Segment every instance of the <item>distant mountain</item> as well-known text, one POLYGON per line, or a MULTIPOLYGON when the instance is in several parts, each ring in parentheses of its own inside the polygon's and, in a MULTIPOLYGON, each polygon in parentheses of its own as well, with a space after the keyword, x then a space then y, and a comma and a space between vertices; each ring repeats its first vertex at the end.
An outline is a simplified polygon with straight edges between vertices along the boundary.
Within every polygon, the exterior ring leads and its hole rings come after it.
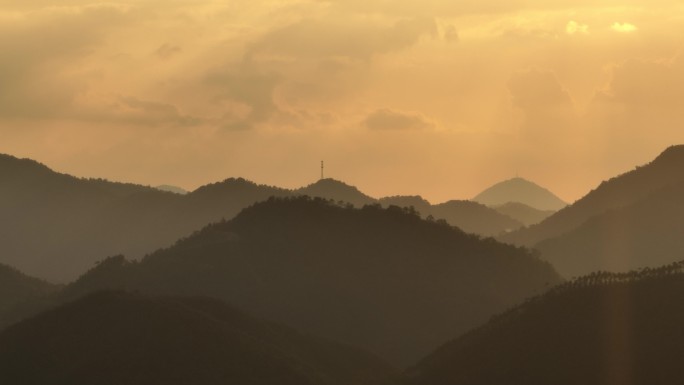
POLYGON ((500 234, 518 229, 524 225, 522 223, 493 209, 479 203, 470 201, 461 201, 453 200, 448 202, 436 205, 432 207, 432 214, 435 218, 444 219, 449 223, 458 227, 467 232, 479 234, 487 236, 495 236, 500 234))
POLYGON ((391 384, 397 376, 392 368, 367 352, 304 335, 282 326, 252 318, 214 299, 202 298, 152 298, 120 292, 99 292, 22 322, 0 333, 0 384, 125 384, 129 385, 166 384, 237 384, 268 385, 275 384, 342 385, 391 384))
POLYGON ((684 283, 683 262, 664 267, 626 274, 595 273, 553 289, 548 293, 494 318, 488 323, 444 345, 407 372, 407 384, 420 385, 545 385, 549 384, 566 385, 584 384, 589 385, 620 384, 643 385, 658 385, 680 383, 684 351, 684 334, 681 327, 684 323, 684 283))
POLYGON ((170 192, 182 195, 184 195, 188 193, 188 191, 180 187, 171 185, 158 185, 160 186, 155 186, 156 189, 163 191, 170 192))
POLYGON ((511 202, 518 202, 540 210, 551 210, 556 211, 568 205, 548 190, 532 182, 522 178, 516 177, 496 184, 488 188, 471 200, 489 206, 499 206, 511 202))
POLYGON ((323 198, 337 202, 347 202, 357 207, 361 207, 367 204, 371 204, 376 202, 376 200, 360 192, 357 188, 331 178, 326 178, 302 188, 293 191, 295 195, 304 195, 312 197, 318 197, 323 198))
POLYGON ((206 295, 223 299, 250 312, 323 337, 366 348, 399 365, 409 364, 445 340, 482 322, 492 315, 561 280, 552 267, 527 251, 467 234, 446 224, 424 220, 404 209, 367 206, 362 209, 345 208, 325 201, 300 197, 295 199, 271 199, 248 208, 232 220, 213 225, 167 249, 153 253, 139 262, 128 262, 122 256, 106 260, 63 291, 64 298, 73 298, 98 289, 124 289, 165 295, 206 295))
POLYGON ((684 225, 682 220, 684 213, 684 146, 676 146, 668 149, 649 164, 607 181, 571 206, 567 207, 538 224, 500 237, 503 241, 537 247, 542 253, 543 258, 552 262, 565 277, 582 275, 597 270, 621 271, 670 263, 684 255, 684 225))
POLYGON ((540 222, 556 212, 553 210, 539 210, 519 202, 509 202, 502 205, 493 207, 496 211, 520 222, 525 226, 529 226, 540 222))
POLYGON ((592 271, 603 270, 621 272, 644 267, 652 267, 671 263, 684 256, 684 179, 675 184, 654 192, 633 204, 592 217, 576 228, 559 236, 539 242, 535 247, 541 251, 544 258, 550 261, 564 276, 569 277, 587 274, 592 271))
POLYGON ((380 199, 379 201, 384 208, 393 205, 400 207, 412 207, 424 217, 430 216, 436 219, 445 219, 450 225, 455 226, 466 232, 486 236, 496 236, 506 232, 518 229, 524 225, 522 223, 510 217, 484 205, 475 202, 454 200, 440 204, 432 205, 426 200, 419 196, 393 196, 380 199))
POLYGON ((28 302, 39 300, 58 291, 59 287, 39 279, 27 276, 12 267, 0 264, 0 317, 15 307, 28 302))
POLYGON ((647 197, 651 193, 684 180, 684 145, 669 147, 652 162, 604 182, 585 196, 571 205, 559 211, 538 224, 500 237, 503 241, 521 245, 533 246, 541 241, 559 236, 576 228, 594 216, 606 213, 607 211, 627 206, 647 197))
POLYGON ((234 216, 246 206, 273 196, 286 196, 292 193, 288 190, 255 184, 242 179, 229 179, 222 182, 202 187, 187 195, 180 195, 138 185, 111 182, 99 179, 81 179, 55 172, 43 165, 29 159, 19 159, 6 155, 0 155, 0 219, 0 262, 16 267, 28 274, 56 282, 64 282, 74 279, 108 255, 123 254, 136 258, 172 243, 209 223, 234 216))

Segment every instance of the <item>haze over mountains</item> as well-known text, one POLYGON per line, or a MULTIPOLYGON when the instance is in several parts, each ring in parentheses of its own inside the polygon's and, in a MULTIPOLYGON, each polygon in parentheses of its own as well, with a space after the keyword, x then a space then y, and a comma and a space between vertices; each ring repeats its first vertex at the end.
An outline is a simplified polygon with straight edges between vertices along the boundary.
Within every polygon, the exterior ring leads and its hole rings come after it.
MULTIPOLYGON (((210 223, 233 217, 245 207, 273 196, 279 197, 301 195, 317 196, 350 203, 358 207, 376 202, 404 205, 395 199, 377 200, 364 194, 354 187, 332 179, 324 179, 296 191, 256 184, 238 177, 203 186, 188 194, 174 193, 140 185, 116 183, 98 179, 81 179, 54 172, 42 164, 26 159, 18 159, 8 155, 0 155, 0 216, 12 219, 0 222, 0 241, 4 252, 0 257, 0 262, 19 268, 22 272, 55 282, 66 282, 74 279, 91 267, 99 260, 111 255, 123 254, 130 258, 138 258, 159 248, 169 246, 176 240, 210 223)), ((451 224, 481 235, 492 236, 521 227, 522 223, 485 206, 463 201, 455 201, 433 206, 425 201, 418 210, 425 216, 445 219, 451 224)))
POLYGON ((587 274, 597 270, 622 271, 649 266, 656 266, 672 262, 684 255, 684 244, 682 218, 684 203, 684 145, 669 147, 652 162, 604 182, 578 201, 554 214, 538 224, 500 236, 503 241, 537 248, 542 251, 543 258, 552 262, 565 277, 587 274))
POLYGON ((559 277, 550 266, 525 250, 498 243, 491 239, 483 240, 442 223, 427 221, 403 209, 368 206, 362 209, 337 206, 320 199, 290 198, 269 200, 248 208, 232 220, 210 226, 170 248, 153 253, 138 263, 127 262, 121 257, 106 260, 64 290, 64 296, 70 298, 101 289, 124 289, 164 295, 205 295, 223 299, 249 312, 320 336, 366 348, 399 365, 409 364, 450 336, 456 335, 523 299, 559 282, 559 277))
POLYGON ((519 202, 508 201, 507 203, 493 207, 496 211, 520 222, 525 226, 529 226, 540 222, 556 212, 555 210, 540 210, 519 202))
POLYGON ((684 335, 681 330, 684 319, 684 261, 655 269, 625 274, 595 273, 553 289, 548 293, 496 317, 488 323, 444 345, 409 371, 409 379, 406 383, 417 385, 486 385, 497 384, 520 385, 575 384, 598 385, 620 384, 643 385, 673 384, 681 381, 682 358, 684 354, 684 335))
POLYGON ((507 384, 666 384, 678 375, 684 342, 679 331, 683 316, 684 262, 670 263, 684 256, 684 146, 673 146, 649 164, 609 180, 572 205, 527 228, 522 226, 550 213, 513 200, 491 207, 476 202, 455 200, 435 205, 418 196, 398 196, 375 199, 342 182, 326 178, 296 191, 257 185, 243 179, 231 179, 202 187, 185 195, 137 185, 79 179, 56 173, 32 161, 0 157, 1 187, 0 213, 17 221, 3 224, 2 241, 14 248, 9 260, 29 262, 17 237, 30 233, 58 251, 32 261, 46 269, 75 261, 82 267, 96 259, 86 253, 74 257, 65 251, 105 250, 101 247, 149 247, 181 232, 192 234, 139 260, 121 255, 105 258, 71 284, 59 287, 0 264, 0 382, 86 384, 99 374, 116 383, 240 383, 355 384, 507 384), (566 277, 597 270, 624 271, 633 267, 666 265, 627 273, 595 272, 564 284, 555 267, 566 277), (496 235, 502 240, 536 247, 533 251, 469 233, 496 235), (412 368, 400 375, 391 367, 412 368))

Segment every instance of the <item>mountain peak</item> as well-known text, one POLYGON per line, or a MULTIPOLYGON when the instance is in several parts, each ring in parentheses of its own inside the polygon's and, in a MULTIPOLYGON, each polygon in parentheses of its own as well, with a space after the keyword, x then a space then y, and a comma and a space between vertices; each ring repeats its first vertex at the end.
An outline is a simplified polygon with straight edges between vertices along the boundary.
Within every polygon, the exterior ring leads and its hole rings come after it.
POLYGON ((663 163, 665 162, 669 163, 671 162, 673 163, 684 164, 684 145, 674 145, 667 148, 659 155, 655 158, 653 162, 663 163))
POLYGON ((567 204, 546 188, 540 186, 535 183, 520 177, 516 177, 498 183, 488 188, 472 199, 477 202, 490 206, 497 206, 505 204, 509 202, 518 202, 542 210, 558 210, 566 206, 567 204))
POLYGON ((375 202, 375 199, 363 193, 355 187, 338 180, 330 178, 323 178, 305 187, 295 190, 296 194, 335 200, 336 201, 342 201, 350 203, 356 206, 361 206, 375 202))
POLYGON ((29 171, 35 172, 52 173, 53 171, 49 168, 41 163, 31 159, 25 158, 18 158, 14 156, 7 154, 0 153, 0 170, 11 171, 18 171, 20 170, 24 172, 29 171))

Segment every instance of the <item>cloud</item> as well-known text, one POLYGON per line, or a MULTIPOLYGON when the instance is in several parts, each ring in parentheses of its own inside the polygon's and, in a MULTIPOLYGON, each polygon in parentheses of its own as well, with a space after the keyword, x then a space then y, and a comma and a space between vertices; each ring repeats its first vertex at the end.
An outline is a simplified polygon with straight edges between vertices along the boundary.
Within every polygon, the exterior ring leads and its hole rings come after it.
POLYGON ((636 31, 638 29, 634 24, 628 23, 622 23, 616 22, 612 24, 611 29, 616 32, 623 33, 628 33, 636 31))
POLYGON ((281 77, 278 73, 260 71, 248 65, 238 64, 239 65, 209 73, 204 80, 205 85, 209 88, 212 101, 224 107, 223 119, 229 127, 248 128, 255 123, 266 122, 281 111, 275 100, 274 93, 277 85, 281 83, 281 77))
POLYGON ((444 29, 443 34, 443 38, 448 42, 456 42, 460 41, 458 32, 455 26, 453 25, 447 25, 444 29))
POLYGON ((202 119, 195 117, 182 114, 177 107, 171 104, 154 101, 144 100, 128 96, 130 97, 120 97, 117 111, 109 119, 115 121, 120 121, 138 124, 154 125, 159 124, 168 124, 180 126, 194 126, 201 123, 202 119))
POLYGON ((165 43, 159 47, 155 52, 155 53, 159 58, 164 59, 168 59, 182 52, 181 46, 165 43))
POLYGON ((566 28, 566 33, 570 35, 572 35, 578 33, 583 34, 587 34, 589 31, 589 27, 585 24, 581 24, 573 20, 572 20, 567 23, 566 28))
POLYGON ((521 127, 521 134, 528 139, 536 142, 550 140, 562 142, 567 134, 577 122, 577 118, 574 108, 572 99, 568 91, 562 86, 553 72, 546 70, 533 69, 514 74, 508 82, 512 105, 524 113, 524 120, 521 127))
POLYGON ((334 18, 307 19, 270 31, 248 48, 246 58, 251 60, 260 55, 281 55, 293 58, 346 58, 367 60, 376 55, 400 50, 416 43, 422 35, 435 34, 437 30, 435 21, 430 18, 424 18, 402 19, 388 26, 382 26, 375 22, 361 19, 342 20, 334 18))
POLYGON ((107 30, 126 22, 128 15, 127 7, 111 5, 94 5, 81 7, 54 7, 25 14, 19 13, 9 21, 0 24, 0 48, 3 58, 0 62, 0 118, 44 118, 69 114, 73 109, 73 101, 86 84, 88 78, 79 72, 80 68, 74 66, 75 61, 89 55, 102 40, 107 30))
POLYGON ((680 56, 672 60, 660 61, 652 60, 632 59, 613 67, 611 72, 612 78, 607 87, 597 93, 590 107, 589 115, 593 123, 598 126, 602 126, 614 132, 632 133, 641 136, 645 134, 645 129, 654 132, 682 132, 682 126, 684 119, 684 62, 680 56))
POLYGON ((418 130, 433 129, 436 127, 436 123, 418 113, 397 111, 391 110, 386 108, 382 108, 371 113, 364 121, 364 125, 371 130, 418 130))

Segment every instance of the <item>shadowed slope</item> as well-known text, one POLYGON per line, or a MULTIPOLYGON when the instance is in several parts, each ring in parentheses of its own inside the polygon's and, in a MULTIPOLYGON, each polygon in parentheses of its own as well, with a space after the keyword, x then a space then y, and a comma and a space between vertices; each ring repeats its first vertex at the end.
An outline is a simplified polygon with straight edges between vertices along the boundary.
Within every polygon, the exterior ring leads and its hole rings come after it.
POLYGON ((528 385, 567 384, 606 385, 619 384, 642 385, 671 384, 680 382, 684 353, 684 334, 681 326, 684 322, 684 263, 677 263, 658 269, 626 274, 595 273, 554 289, 548 293, 494 318, 487 324, 444 345, 408 372, 408 383, 418 385, 528 385))
POLYGON ((0 264, 0 324, 2 324, 2 315, 6 313, 16 306, 28 302, 43 298, 59 290, 59 286, 51 284, 39 279, 27 276, 15 269, 11 267, 0 264))
POLYGON ((380 199, 379 202, 385 207, 392 205, 400 207, 412 207, 416 210, 424 217, 432 216, 436 219, 445 219, 450 225, 455 226, 466 232, 486 236, 495 236, 505 232, 515 230, 522 227, 522 223, 504 214, 499 213, 498 211, 476 202, 460 200, 454 200, 439 204, 433 205, 419 196, 394 196, 380 199))
POLYGON ((609 210, 627 206, 633 204, 660 189, 684 180, 684 145, 670 147, 650 163, 604 182, 585 196, 571 205, 559 211, 538 224, 500 237, 503 241, 521 245, 532 246, 543 240, 555 237, 574 229, 592 217, 604 213, 609 210))
POLYGON ((217 300, 201 298, 152 298, 117 292, 100 292, 24 321, 0 333, 0 382, 7 384, 129 384, 254 384, 340 385, 355 384, 387 384, 394 375, 391 368, 366 352, 306 336, 281 326, 251 318, 217 300))
POLYGON ((530 226, 539 223, 556 212, 553 210, 539 210, 519 202, 509 202, 502 205, 494 207, 495 210, 500 213, 508 216, 520 222, 526 226, 530 226))
POLYGON ((199 294, 222 298, 251 312, 318 335, 367 348, 399 364, 408 364, 447 338, 458 334, 483 321, 492 314, 560 280, 552 268, 524 250, 466 234, 443 223, 430 222, 399 208, 382 209, 371 205, 361 209, 343 208, 322 200, 299 199, 271 200, 248 208, 231 221, 210 226, 169 249, 156 252, 139 263, 130 263, 119 257, 105 261, 68 288, 73 295, 102 288, 125 288, 154 293, 199 294))
POLYGON ((454 200, 433 206, 432 212, 434 217, 440 219, 444 219, 449 223, 458 227, 467 232, 479 234, 487 236, 495 236, 500 234, 518 229, 522 227, 522 223, 506 215, 502 214, 491 208, 476 202, 468 201, 458 201, 454 200))
POLYGON ((171 244, 176 240, 209 223, 233 216, 246 206, 274 195, 289 195, 289 191, 266 186, 260 186, 242 179, 229 179, 223 182, 205 186, 187 195, 180 195, 142 186, 91 179, 81 179, 55 172, 34 161, 0 154, 0 226, 0 262, 14 266, 29 274, 57 282, 63 282, 76 278, 105 256, 122 253, 134 258, 171 244))
POLYGON ((633 204, 595 216, 588 220, 578 227, 562 235, 538 243, 536 247, 542 252, 543 257, 551 262, 563 276, 569 277, 587 274, 592 271, 602 270, 622 272, 643 267, 652 267, 671 263, 684 256, 684 180, 657 191, 633 204))

